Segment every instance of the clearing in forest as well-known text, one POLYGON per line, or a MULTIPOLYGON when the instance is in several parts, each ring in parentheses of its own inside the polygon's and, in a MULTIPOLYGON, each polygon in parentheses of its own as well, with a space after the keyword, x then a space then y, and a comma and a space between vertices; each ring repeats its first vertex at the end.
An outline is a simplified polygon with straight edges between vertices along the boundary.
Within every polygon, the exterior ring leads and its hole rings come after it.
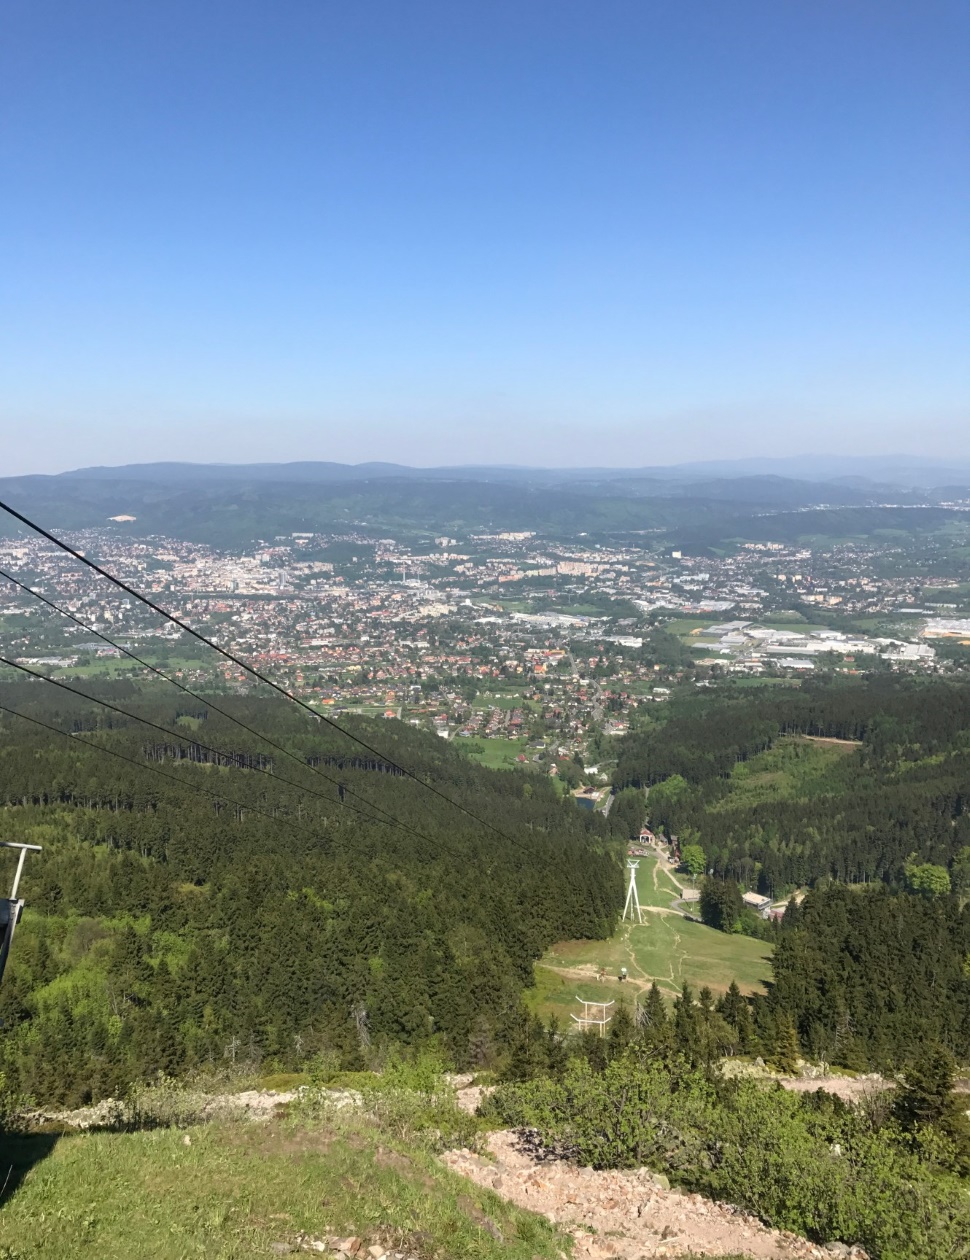
POLYGON ((628 1002, 656 981, 667 996, 675 996, 686 981, 696 990, 707 984, 716 994, 725 991, 734 979, 745 993, 764 992, 764 982, 770 978, 771 945, 750 937, 720 932, 683 915, 674 905, 681 891, 668 869, 653 856, 639 859, 638 893, 643 911, 644 924, 622 923, 609 941, 568 941, 551 946, 536 967, 536 987, 525 995, 532 1008, 547 1017, 553 1013, 565 1022, 578 1009, 575 998, 605 1001, 626 995, 628 1002), (621 983, 618 978, 622 967, 626 967, 629 979, 621 983))
POLYGON ((729 791, 709 807, 711 813, 719 813, 781 800, 810 800, 816 797, 841 794, 859 776, 857 761, 851 755, 861 746, 854 741, 800 735, 779 737, 772 747, 736 765, 728 780, 729 791))

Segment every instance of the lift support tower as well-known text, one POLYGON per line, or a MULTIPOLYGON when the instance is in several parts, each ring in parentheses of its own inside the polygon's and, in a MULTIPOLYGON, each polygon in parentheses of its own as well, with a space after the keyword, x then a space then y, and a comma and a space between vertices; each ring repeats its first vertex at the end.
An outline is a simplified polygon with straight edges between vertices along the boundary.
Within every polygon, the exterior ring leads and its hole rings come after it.
POLYGON ((24 900, 17 898, 27 852, 32 851, 41 851, 41 846, 8 842, 0 842, 0 848, 20 850, 15 874, 9 897, 0 899, 0 983, 2 979, 16 928, 23 910, 24 900))
POLYGON ((636 878, 636 874, 639 862, 632 860, 627 860, 627 867, 629 874, 629 880, 626 900, 621 921, 625 921, 629 915, 630 921, 642 924, 643 920, 641 908, 639 901, 636 878))

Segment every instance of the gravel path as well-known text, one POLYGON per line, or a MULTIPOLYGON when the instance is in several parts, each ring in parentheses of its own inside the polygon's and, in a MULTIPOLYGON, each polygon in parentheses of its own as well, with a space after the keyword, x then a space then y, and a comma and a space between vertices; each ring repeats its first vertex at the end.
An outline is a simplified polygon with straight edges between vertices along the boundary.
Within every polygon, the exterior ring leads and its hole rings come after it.
POLYGON ((791 1234, 767 1228, 755 1218, 731 1206, 666 1187, 665 1180, 644 1169, 632 1171, 596 1171, 551 1158, 537 1159, 534 1149, 513 1131, 491 1134, 488 1144, 491 1161, 466 1150, 447 1152, 441 1159, 451 1168, 523 1208, 542 1214, 573 1234, 576 1260, 651 1260, 662 1257, 745 1255, 760 1260, 830 1260, 837 1256, 864 1259, 865 1252, 838 1244, 823 1248, 791 1234))
MULTIPOLYGON (((200 1121, 234 1117, 262 1120, 270 1119, 279 1107, 300 1097, 301 1090, 286 1091, 251 1090, 229 1093, 174 1096, 182 1109, 181 1114, 174 1110, 171 1115, 166 1114, 161 1122, 192 1124, 200 1121)), ((122 1100, 106 1099, 91 1106, 67 1110, 34 1109, 23 1113, 23 1119, 32 1127, 55 1124, 83 1130, 94 1128, 124 1127, 126 1122, 137 1121, 138 1110, 122 1100)), ((361 1105, 362 1099, 358 1091, 345 1089, 325 1090, 336 1108, 361 1105)))

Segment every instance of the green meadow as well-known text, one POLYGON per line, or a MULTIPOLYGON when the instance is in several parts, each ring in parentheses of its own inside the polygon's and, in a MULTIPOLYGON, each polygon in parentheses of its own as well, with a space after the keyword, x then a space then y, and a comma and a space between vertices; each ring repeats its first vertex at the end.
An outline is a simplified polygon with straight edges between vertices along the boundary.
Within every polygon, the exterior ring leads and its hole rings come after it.
POLYGON ((721 933, 671 908, 681 891, 664 865, 653 857, 641 858, 638 873, 638 894, 643 912, 643 924, 623 923, 608 941, 564 941, 550 948, 536 966, 536 986, 525 995, 530 1007, 545 1016, 556 1014, 563 1022, 580 1009, 576 999, 608 1001, 625 996, 630 1001, 655 981, 664 993, 673 998, 685 982, 696 990, 705 985, 717 993, 725 991, 734 979, 745 993, 764 992, 764 982, 770 978, 771 945, 746 936, 721 933), (622 967, 627 967, 628 979, 623 983, 618 978, 622 967))
POLYGON ((507 769, 521 764, 516 761, 519 754, 525 752, 528 741, 525 737, 513 739, 503 738, 457 737, 454 745, 470 758, 491 769, 507 769))
POLYGON ((232 1260, 302 1251, 301 1239, 337 1234, 436 1257, 459 1256, 474 1260, 557 1260, 569 1240, 541 1217, 519 1209, 448 1170, 416 1142, 404 1143, 352 1116, 339 1124, 280 1119, 264 1123, 216 1123, 189 1128, 155 1128, 140 1132, 7 1135, 4 1140, 5 1200, 0 1218, 0 1257, 16 1260, 187 1260, 191 1257, 232 1260))

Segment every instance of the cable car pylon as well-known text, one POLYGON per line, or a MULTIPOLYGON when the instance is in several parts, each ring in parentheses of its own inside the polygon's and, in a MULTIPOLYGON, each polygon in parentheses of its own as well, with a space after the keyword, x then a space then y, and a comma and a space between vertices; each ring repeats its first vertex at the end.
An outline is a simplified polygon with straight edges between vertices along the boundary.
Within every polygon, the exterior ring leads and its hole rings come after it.
POLYGON ((27 851, 41 852, 41 846, 10 842, 0 842, 0 847, 20 850, 15 876, 9 897, 0 899, 0 980, 1 982, 13 939, 16 927, 19 922, 25 902, 18 898, 19 886, 23 871, 27 851))
POLYGON ((622 921, 626 921, 629 915, 630 922, 643 923, 642 912, 638 897, 636 873, 640 861, 628 860, 627 865, 629 872, 629 883, 622 917, 622 921))

